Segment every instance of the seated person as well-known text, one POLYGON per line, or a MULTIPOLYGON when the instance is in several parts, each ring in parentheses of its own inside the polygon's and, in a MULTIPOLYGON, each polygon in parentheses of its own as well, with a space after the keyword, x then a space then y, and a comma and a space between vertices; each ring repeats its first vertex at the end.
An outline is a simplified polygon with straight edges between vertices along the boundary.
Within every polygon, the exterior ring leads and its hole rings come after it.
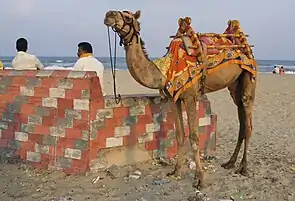
POLYGON ((41 63, 39 59, 34 55, 27 53, 28 46, 28 42, 27 41, 25 38, 20 38, 16 41, 16 45, 17 53, 13 60, 12 61, 12 68, 15 70, 39 70, 44 69, 44 67, 41 63))
POLYGON ((103 95, 104 96, 107 94, 104 92, 103 77, 104 67, 102 63, 96 59, 93 55, 93 49, 91 44, 87 42, 82 42, 78 44, 78 51, 77 53, 78 59, 73 68, 73 71, 94 71, 96 72, 98 77, 99 77, 100 82, 103 95))

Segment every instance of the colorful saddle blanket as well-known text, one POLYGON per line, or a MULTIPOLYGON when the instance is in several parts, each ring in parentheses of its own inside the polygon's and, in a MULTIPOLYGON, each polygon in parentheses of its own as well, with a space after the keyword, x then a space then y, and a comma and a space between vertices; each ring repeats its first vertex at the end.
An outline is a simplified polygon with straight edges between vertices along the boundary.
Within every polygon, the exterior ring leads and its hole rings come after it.
MULTIPOLYGON (((180 94, 190 87, 200 79, 202 75, 203 65, 198 63, 196 56, 188 54, 181 38, 178 38, 171 41, 168 51, 164 57, 154 61, 155 64, 167 79, 166 84, 166 88, 169 93, 175 102, 179 98, 180 94)), ((255 59, 250 59, 239 50, 224 49, 215 53, 213 56, 208 55, 207 59, 208 61, 208 74, 213 73, 217 68, 221 68, 229 64, 237 64, 242 66, 240 67, 252 73, 253 77, 257 76, 256 75, 257 69, 257 65, 255 59)), ((206 43, 215 42, 213 41, 207 40, 206 43)), ((228 39, 223 42, 228 43, 228 39)))

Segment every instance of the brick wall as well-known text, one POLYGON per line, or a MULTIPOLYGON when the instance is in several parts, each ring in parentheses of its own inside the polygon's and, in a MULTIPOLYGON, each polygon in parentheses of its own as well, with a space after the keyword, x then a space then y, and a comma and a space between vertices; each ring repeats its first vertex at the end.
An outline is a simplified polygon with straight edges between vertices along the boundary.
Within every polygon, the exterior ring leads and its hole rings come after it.
MULTIPOLYGON (((102 97, 99 81, 94 72, 50 71, 24 71, 2 70, 0 74, 0 155, 5 157, 21 159, 36 167, 52 169, 60 169, 68 173, 83 172, 90 170, 95 171, 113 164, 120 164, 132 163, 158 157, 171 157, 175 155, 177 150, 172 113, 167 103, 161 103, 159 96, 152 96, 136 95, 123 97, 122 102, 117 105, 112 97, 102 97)), ((216 137, 216 115, 211 114, 210 104, 207 99, 198 103, 199 123, 199 129, 201 141, 201 147, 206 154, 214 154, 216 137)), ((186 123, 186 114, 183 119, 186 123)), ((186 125, 186 133, 188 129, 186 125)))

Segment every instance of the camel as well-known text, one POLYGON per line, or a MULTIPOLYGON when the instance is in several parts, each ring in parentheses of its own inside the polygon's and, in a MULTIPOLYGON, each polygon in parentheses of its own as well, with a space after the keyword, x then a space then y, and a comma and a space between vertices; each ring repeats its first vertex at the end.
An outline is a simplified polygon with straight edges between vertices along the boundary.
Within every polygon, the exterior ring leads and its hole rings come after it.
POLYGON ((204 173, 201 167, 198 128, 196 109, 196 101, 200 100, 201 95, 227 88, 237 108, 240 127, 237 143, 234 151, 229 160, 221 166, 227 169, 234 167, 243 141, 244 141, 244 150, 242 159, 236 173, 243 175, 247 175, 247 152, 251 136, 252 128, 252 110, 255 94, 256 82, 253 82, 253 78, 249 72, 241 68, 241 66, 236 64, 229 64, 225 67, 217 69, 214 73, 208 74, 202 84, 201 79, 195 83, 181 94, 176 101, 167 93, 166 86, 166 78, 160 71, 153 61, 149 60, 144 45, 144 43, 140 36, 140 24, 138 20, 142 12, 138 11, 134 13, 129 11, 108 11, 105 16, 104 23, 107 27, 111 27, 119 36, 126 52, 126 62, 131 75, 138 83, 148 88, 162 90, 169 100, 174 117, 176 132, 176 138, 178 147, 176 164, 174 170, 166 176, 173 176, 177 178, 181 178, 181 172, 184 156, 184 130, 182 112, 182 102, 185 106, 188 118, 189 134, 189 139, 193 153, 196 167, 194 186, 200 189, 204 186, 204 173))

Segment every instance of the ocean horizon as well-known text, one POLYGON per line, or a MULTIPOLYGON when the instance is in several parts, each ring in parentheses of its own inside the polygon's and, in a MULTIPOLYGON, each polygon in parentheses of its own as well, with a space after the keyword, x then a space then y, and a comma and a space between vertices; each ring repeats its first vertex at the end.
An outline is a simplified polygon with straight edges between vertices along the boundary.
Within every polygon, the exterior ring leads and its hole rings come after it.
MULTIPOLYGON (((61 56, 41 56, 39 57, 38 57, 45 68, 50 69, 71 68, 72 68, 77 60, 77 57, 61 56)), ((259 72, 272 72, 273 69, 275 65, 283 65, 285 69, 285 72, 291 74, 295 73, 295 60, 262 60, 258 59, 255 61, 257 61, 259 68, 259 72)), ((116 69, 119 70, 127 70, 126 59, 125 57, 117 57, 117 64, 116 69)), ((1 56, 0 59, 3 63, 5 68, 7 67, 7 68, 11 67, 11 63, 13 58, 15 57, 12 56, 1 56)), ((98 60, 102 62, 105 67, 106 70, 111 68, 110 58, 108 57, 96 57, 98 60)), ((150 60, 154 60, 160 57, 150 57, 150 60)))

